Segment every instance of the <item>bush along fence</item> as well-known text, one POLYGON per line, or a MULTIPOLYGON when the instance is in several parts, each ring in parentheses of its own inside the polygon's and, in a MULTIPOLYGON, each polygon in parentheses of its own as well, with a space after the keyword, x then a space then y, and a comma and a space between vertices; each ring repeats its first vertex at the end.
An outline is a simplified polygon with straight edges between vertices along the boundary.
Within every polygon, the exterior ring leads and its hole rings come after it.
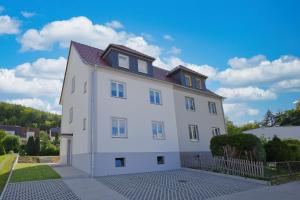
POLYGON ((225 173, 233 175, 237 175, 251 177, 264 177, 264 166, 263 162, 259 161, 253 161, 238 159, 233 158, 229 158, 225 159, 224 157, 216 156, 215 156, 210 159, 208 159, 202 160, 200 156, 195 156, 194 159, 183 160, 183 166, 186 167, 190 168, 207 170, 212 171, 216 171, 225 173))

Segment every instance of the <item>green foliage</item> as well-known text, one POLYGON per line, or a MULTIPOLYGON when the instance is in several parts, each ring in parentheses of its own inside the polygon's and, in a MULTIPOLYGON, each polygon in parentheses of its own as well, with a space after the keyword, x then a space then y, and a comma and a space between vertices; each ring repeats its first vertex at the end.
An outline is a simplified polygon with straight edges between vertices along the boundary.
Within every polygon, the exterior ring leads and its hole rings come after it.
POLYGON ((276 122, 275 117, 275 116, 269 109, 266 113, 264 118, 262 122, 262 125, 266 127, 270 127, 274 126, 276 122))
POLYGON ((8 135, 5 131, 1 130, 0 131, 0 142, 1 142, 3 138, 7 135, 8 135))
POLYGON ((261 143, 260 139, 255 136, 256 135, 247 134, 243 134, 235 133, 237 134, 225 135, 221 135, 213 137, 210 142, 210 148, 212 152, 213 155, 223 156, 228 157, 239 158, 251 160, 265 160, 265 154, 262 143, 261 143))
POLYGON ((37 155, 35 154, 36 152, 35 147, 35 143, 33 135, 32 137, 31 135, 28 139, 26 147, 26 151, 27 155, 37 155))
POLYGON ((18 105, 1 102, 0 103, 0 124, 15 125, 17 125, 25 127, 40 128, 42 130, 47 130, 51 128, 51 127, 55 127, 60 126, 61 116, 59 115, 49 113, 41 111, 31 108, 18 105))
POLYGON ((0 155, 2 155, 6 154, 5 150, 2 144, 0 142, 0 155))
POLYGON ((34 146, 34 151, 35 155, 38 155, 40 152, 40 139, 38 136, 36 139, 35 137, 34 146))
POLYGON ((233 124, 233 122, 227 119, 226 120, 227 132, 229 135, 240 134, 247 130, 259 128, 259 124, 255 122, 253 123, 248 123, 241 126, 237 126, 233 124))
POLYGON ((59 155, 59 149, 54 145, 50 143, 46 146, 46 147, 41 150, 40 154, 44 156, 54 156, 59 155))
POLYGON ((55 139, 53 140, 52 144, 58 147, 59 147, 60 143, 60 140, 58 135, 59 134, 55 135, 55 139))
POLYGON ((289 147, 290 151, 290 160, 293 161, 300 161, 300 141, 295 139, 286 139, 288 140, 283 140, 284 143, 289 147))
POLYGON ((19 136, 11 135, 9 134, 5 136, 2 140, 2 145, 3 145, 6 152, 12 151, 14 152, 18 152, 20 145, 20 140, 19 136))

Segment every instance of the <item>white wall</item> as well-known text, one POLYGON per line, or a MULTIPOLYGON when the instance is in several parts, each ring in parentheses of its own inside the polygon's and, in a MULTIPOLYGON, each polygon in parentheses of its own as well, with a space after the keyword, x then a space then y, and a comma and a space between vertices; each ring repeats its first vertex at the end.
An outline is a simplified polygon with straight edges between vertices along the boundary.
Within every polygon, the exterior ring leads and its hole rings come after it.
MULTIPOLYGON (((64 86, 62 100, 62 119, 61 130, 62 134, 67 133, 73 133, 72 146, 72 154, 85 154, 90 151, 89 146, 89 136, 88 132, 89 128, 89 117, 88 115, 89 111, 88 106, 89 108, 90 92, 90 67, 82 62, 75 48, 72 46, 70 51, 70 55, 69 60, 64 86), (73 106, 73 122, 69 124, 69 109, 73 106), (75 92, 71 94, 71 89, 72 79, 75 75, 75 92), (88 88, 87 93, 83 94, 84 88, 84 82, 87 81, 88 88), (87 118, 86 125, 86 130, 83 130, 83 118, 87 118)), ((64 151, 67 149, 63 147, 67 144, 63 144, 61 150, 64 151)), ((67 141, 63 140, 62 143, 67 141)), ((63 151, 62 154, 66 154, 63 151)))
POLYGON ((187 152, 210 151, 209 146, 212 135, 211 127, 216 127, 220 128, 221 134, 225 134, 224 118, 221 99, 219 98, 208 97, 203 94, 186 89, 174 85, 174 96, 176 116, 180 151, 183 152, 187 152), (190 141, 188 126, 190 125, 197 125, 199 134, 199 141, 190 141), (187 111, 185 107, 185 97, 190 97, 194 98, 195 107, 195 111, 187 111), (208 101, 215 102, 217 110, 217 115, 209 114, 208 101))
POLYGON ((179 152, 177 134, 172 85, 163 83, 157 81, 139 77, 137 75, 133 75, 111 69, 99 68, 97 71, 97 110, 97 128, 98 132, 97 139, 98 143, 97 148, 97 152, 179 152), (127 118, 128 134, 128 138, 111 138, 111 117, 116 117, 127 118), (123 99, 111 97, 111 80, 114 80, 126 83, 126 99, 123 99), (165 140, 153 140, 151 122, 153 121, 163 121, 166 138, 165 140), (162 101, 162 105, 156 105, 150 104, 149 95, 150 88, 161 91, 162 101))

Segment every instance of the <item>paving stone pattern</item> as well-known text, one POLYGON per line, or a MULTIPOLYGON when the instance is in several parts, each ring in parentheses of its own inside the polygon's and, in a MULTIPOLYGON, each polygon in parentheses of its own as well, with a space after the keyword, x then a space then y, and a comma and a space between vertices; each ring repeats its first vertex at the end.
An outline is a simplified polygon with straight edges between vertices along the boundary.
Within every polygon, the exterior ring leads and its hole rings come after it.
POLYGON ((9 183, 5 192, 3 199, 6 200, 80 200, 68 187, 63 181, 59 180, 48 180, 44 181, 35 181, 29 182, 13 183, 9 183))
POLYGON ((261 187, 265 187, 263 185, 242 180, 233 179, 233 178, 217 176, 204 173, 184 170, 171 170, 173 171, 144 173, 124 175, 108 176, 96 178, 97 180, 131 200, 193 200, 206 199, 214 197, 248 190, 261 187))

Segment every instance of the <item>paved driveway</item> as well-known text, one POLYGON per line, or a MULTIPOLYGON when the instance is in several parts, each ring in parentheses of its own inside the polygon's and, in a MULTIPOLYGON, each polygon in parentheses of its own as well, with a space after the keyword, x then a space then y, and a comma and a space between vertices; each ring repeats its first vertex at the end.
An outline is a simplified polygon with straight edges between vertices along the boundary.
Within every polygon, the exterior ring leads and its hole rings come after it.
POLYGON ((173 171, 142 173, 135 174, 99 177, 97 180, 117 192, 131 200, 193 200, 206 199, 238 192, 261 188, 267 186, 257 183, 249 182, 246 180, 235 179, 227 177, 218 176, 199 171, 181 170, 173 170, 173 171))

